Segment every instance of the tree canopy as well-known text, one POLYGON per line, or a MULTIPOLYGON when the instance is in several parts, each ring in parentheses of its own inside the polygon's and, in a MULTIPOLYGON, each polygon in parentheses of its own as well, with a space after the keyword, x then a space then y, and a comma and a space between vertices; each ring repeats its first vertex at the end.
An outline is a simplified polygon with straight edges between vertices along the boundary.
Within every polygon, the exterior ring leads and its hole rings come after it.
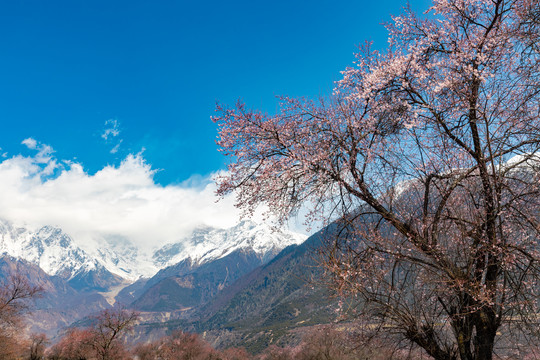
POLYGON ((331 242, 325 265, 337 291, 361 299, 363 312, 385 325, 385 329, 417 346, 436 359, 492 359, 498 340, 504 341, 519 328, 519 341, 537 336, 538 275, 540 216, 540 103, 539 2, 535 0, 435 0, 426 15, 418 16, 407 8, 389 24, 389 48, 384 52, 373 51, 368 43, 359 50, 355 66, 346 69, 331 95, 319 100, 281 98, 281 110, 274 116, 250 109, 240 102, 233 108, 217 106, 221 151, 232 158, 227 173, 218 178, 219 194, 236 193, 238 205, 249 213, 262 203, 283 220, 303 206, 311 207, 312 215, 337 220, 346 229, 331 242))

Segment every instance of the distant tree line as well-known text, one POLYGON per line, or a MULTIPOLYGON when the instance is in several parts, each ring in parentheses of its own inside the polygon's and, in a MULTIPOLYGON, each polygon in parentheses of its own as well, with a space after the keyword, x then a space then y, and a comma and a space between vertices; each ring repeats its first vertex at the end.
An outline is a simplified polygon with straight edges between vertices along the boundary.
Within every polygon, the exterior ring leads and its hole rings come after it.
MULTIPOLYGON (((200 335, 177 330, 155 341, 138 343, 130 347, 126 345, 126 339, 139 320, 139 313, 119 306, 104 310, 90 318, 90 325, 84 328, 69 328, 60 339, 53 344, 44 334, 25 334, 23 320, 29 308, 29 301, 40 296, 43 290, 38 286, 31 285, 25 276, 15 273, 6 276, 0 283, 0 360, 388 360, 427 359, 431 358, 425 351, 408 347, 406 343, 400 342, 398 336, 382 336, 370 321, 357 321, 353 323, 320 325, 299 329, 303 334, 298 344, 283 346, 271 344, 259 354, 250 354, 244 348, 238 347, 216 350, 200 335)), ((515 359, 530 360, 540 358, 540 347, 533 345, 521 347, 517 353, 499 354, 498 359, 515 359)))
MULTIPOLYGON (((360 332, 356 324, 330 324, 307 327, 299 344, 286 346, 270 345, 259 354, 249 354, 243 347, 234 347, 220 350, 214 349, 202 336, 178 330, 153 342, 139 343, 129 348, 124 341, 137 320, 137 313, 123 309, 113 309, 103 311, 93 319, 97 321, 91 326, 83 329, 77 328, 70 329, 56 344, 50 345, 44 334, 32 335, 29 339, 18 341, 18 348, 12 348, 8 353, 6 348, 0 349, 0 359, 13 360, 193 360, 399 360, 432 359, 424 351, 410 348, 390 337, 385 338, 365 336, 365 332, 360 332)), ((540 358, 540 348, 531 346, 518 352, 497 357, 506 360, 531 360, 540 358)), ((377 331, 370 332, 376 336, 377 331)))

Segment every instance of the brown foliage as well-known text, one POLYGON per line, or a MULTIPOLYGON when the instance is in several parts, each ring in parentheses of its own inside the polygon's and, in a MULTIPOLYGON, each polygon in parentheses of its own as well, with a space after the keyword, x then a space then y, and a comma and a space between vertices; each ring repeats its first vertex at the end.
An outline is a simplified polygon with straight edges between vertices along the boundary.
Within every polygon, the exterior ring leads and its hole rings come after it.
POLYGON ((46 335, 41 333, 42 334, 32 334, 29 339, 27 348, 28 356, 28 360, 39 360, 44 359, 44 355, 47 343, 48 343, 48 339, 46 335))
POLYGON ((88 360, 92 359, 111 360, 129 359, 129 354, 122 343, 120 341, 123 335, 131 329, 138 317, 138 313, 121 308, 106 309, 94 317, 95 323, 93 326, 85 329, 70 329, 59 342, 48 351, 48 359, 61 360, 88 360))
POLYGON ((20 357, 24 350, 24 340, 21 336, 22 318, 23 313, 28 310, 28 301, 33 298, 39 295, 42 290, 39 286, 31 285, 25 277, 17 273, 12 273, 7 275, 4 279, 0 280, 0 360, 16 359, 20 357))
POLYGON ((141 344, 135 347, 133 353, 137 356, 139 360, 153 360, 157 359, 162 360, 246 360, 250 358, 249 354, 242 348, 230 348, 222 351, 218 351, 214 349, 203 339, 198 335, 180 331, 176 331, 169 336, 148 344, 141 344))
POLYGON ((250 358, 249 354, 247 352, 244 348, 228 348, 218 353, 218 358, 221 360, 246 360, 250 358))
POLYGON ((93 358, 95 353, 92 345, 93 341, 93 333, 88 329, 82 329, 74 328, 67 331, 63 338, 47 352, 48 359, 55 360, 84 360, 93 358))
POLYGON ((154 360, 157 358, 159 351, 159 343, 157 342, 152 342, 154 343, 137 344, 133 350, 132 351, 133 355, 134 355, 140 360, 154 360))
POLYGON ((301 343, 294 347, 281 347, 274 345, 269 346, 265 351, 256 358, 258 360, 392 360, 409 359, 408 352, 403 353, 397 350, 395 345, 389 342, 385 342, 380 339, 376 340, 372 338, 359 337, 356 333, 356 329, 340 328, 333 325, 321 325, 313 328, 303 337, 301 343))
POLYGON ((257 360, 291 360, 295 358, 296 349, 289 347, 280 347, 276 345, 271 345, 262 352, 257 358, 257 360))
POLYGON ((12 334, 3 331, 0 335, 0 360, 12 360, 19 359, 23 351, 23 345, 18 337, 17 337, 12 334))
POLYGON ((92 345, 96 353, 98 359, 106 360, 119 359, 126 357, 127 353, 123 345, 119 340, 125 333, 131 330, 139 315, 134 311, 130 311, 123 308, 114 308, 105 310, 98 314, 95 318, 96 323, 91 330, 92 334, 92 345))
POLYGON ((214 351, 208 343, 202 339, 196 334, 192 334, 180 331, 176 331, 170 336, 166 337, 160 341, 157 350, 156 355, 158 355, 160 359, 167 360, 201 360, 213 358, 214 351))
POLYGON ((6 327, 18 325, 20 321, 20 315, 28 309, 28 300, 39 295, 42 290, 39 286, 31 285, 25 277, 17 273, 13 273, 0 281, 0 326, 5 329, 6 327))

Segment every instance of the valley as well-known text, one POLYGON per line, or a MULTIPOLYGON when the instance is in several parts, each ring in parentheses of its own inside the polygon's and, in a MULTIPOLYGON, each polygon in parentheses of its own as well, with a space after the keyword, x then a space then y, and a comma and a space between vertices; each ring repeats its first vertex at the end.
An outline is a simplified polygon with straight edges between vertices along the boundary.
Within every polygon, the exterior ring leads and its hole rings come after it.
POLYGON ((50 339, 58 339, 68 328, 86 323, 87 317, 107 308, 120 306, 141 312, 140 320, 134 331, 133 339, 140 341, 153 340, 177 330, 190 331, 202 334, 215 346, 243 345, 254 352, 268 342, 277 340, 291 329, 328 321, 332 313, 330 302, 317 300, 326 296, 323 290, 312 291, 307 285, 308 279, 315 276, 312 255, 307 255, 308 248, 316 249, 316 237, 305 242, 305 236, 245 221, 232 228, 223 230, 204 228, 195 230, 190 238, 164 246, 143 258, 133 246, 122 246, 131 250, 127 254, 103 248, 92 251, 85 251, 78 247, 75 240, 58 228, 47 226, 34 230, 16 226, 5 221, 1 225, 0 251, 4 265, 22 274, 33 284, 43 288, 42 297, 36 300, 28 319, 30 333, 45 333, 50 339), (136 274, 135 270, 141 263, 155 267, 157 272, 147 278, 139 274, 139 278, 121 277, 127 273, 136 274), (117 265, 132 262, 130 270, 117 265), (117 259, 111 267, 111 258, 117 259))

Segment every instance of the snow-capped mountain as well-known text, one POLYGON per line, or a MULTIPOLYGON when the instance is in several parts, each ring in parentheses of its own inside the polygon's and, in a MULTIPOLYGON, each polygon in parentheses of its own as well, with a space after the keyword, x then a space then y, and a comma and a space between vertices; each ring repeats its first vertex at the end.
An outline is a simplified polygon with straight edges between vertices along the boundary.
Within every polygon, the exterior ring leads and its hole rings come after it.
POLYGON ((269 262, 285 247, 298 244, 304 241, 304 236, 291 232, 271 228, 263 224, 257 224, 251 221, 244 221, 228 229, 199 228, 188 237, 177 243, 169 244, 154 252, 153 257, 154 263, 162 268, 151 278, 141 279, 121 290, 116 297, 116 301, 128 304, 141 311, 179 311, 185 316, 204 305, 222 290, 256 268, 269 262))
POLYGON ((200 265, 206 262, 224 257, 237 250, 244 249, 252 250, 266 262, 285 247, 303 242, 307 238, 304 235, 280 229, 275 229, 265 224, 258 224, 252 221, 246 220, 228 229, 217 229, 207 227, 196 229, 189 238, 183 239, 179 242, 166 245, 154 252, 152 259, 154 264, 161 269, 188 259, 200 265))
POLYGON ((133 281, 143 277, 149 277, 156 273, 159 269, 152 262, 149 255, 145 252, 138 248, 128 238, 112 235, 95 238, 81 245, 85 252, 97 260, 106 268, 113 273, 118 275, 128 280, 133 281))
POLYGON ((287 246, 300 243, 305 240, 305 236, 289 231, 273 229, 266 224, 257 224, 251 221, 244 221, 229 229, 218 229, 207 227, 198 228, 189 235, 153 251, 146 252, 139 249, 126 238, 107 236, 80 244, 60 228, 49 226, 34 229, 24 226, 17 226, 9 222, 0 220, 0 253, 22 259, 38 266, 50 275, 57 275, 67 280, 77 283, 80 288, 91 288, 95 282, 99 288, 107 289, 107 284, 113 285, 121 282, 121 278, 133 281, 142 277, 151 277, 159 270, 188 259, 198 265, 227 256, 236 250, 247 249, 252 250, 265 262, 287 246))
POLYGON ((45 226, 34 230, 24 227, 20 227, 6 221, 0 221, 0 254, 9 255, 19 259, 23 259, 38 266, 49 275, 57 275, 65 279, 69 279, 82 272, 86 272, 99 269, 101 266, 98 261, 90 256, 75 244, 70 236, 64 233, 61 229, 49 226, 45 226))

